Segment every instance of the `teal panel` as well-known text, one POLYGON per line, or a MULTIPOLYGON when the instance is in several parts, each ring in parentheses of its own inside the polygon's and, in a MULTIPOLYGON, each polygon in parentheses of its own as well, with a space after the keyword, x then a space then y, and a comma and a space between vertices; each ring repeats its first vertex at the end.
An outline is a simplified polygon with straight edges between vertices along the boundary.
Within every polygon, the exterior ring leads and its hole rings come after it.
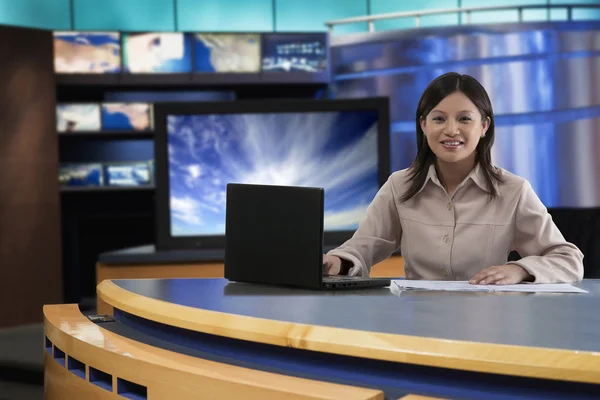
POLYGON ((273 32, 273 0, 175 0, 177 7, 178 30, 183 31, 212 32, 273 32))
POLYGON ((173 0, 73 0, 73 6, 75 30, 108 30, 131 31, 173 31, 175 28, 173 0))
MULTIPOLYGON (((573 20, 600 20, 600 9, 596 9, 574 8, 572 12, 572 16, 573 20)), ((600 0, 563 0, 559 1, 555 0, 549 0, 551 4, 581 4, 600 5, 600 0)), ((566 8, 557 8, 551 10, 551 20, 567 20, 567 16, 568 16, 566 8)))
MULTIPOLYGON (((418 1, 412 0, 408 1, 388 0, 371 0, 371 13, 375 14, 416 11, 438 9, 453 9, 458 7, 459 0, 422 0, 418 1)), ((457 25, 459 21, 458 14, 440 14, 442 15, 424 16, 420 18, 420 27, 457 25)), ((409 18, 393 19, 376 22, 375 26, 377 31, 383 30, 415 28, 415 17, 409 18)))
POLYGON ((0 0, 0 24, 48 29, 53 30, 67 30, 71 28, 70 21, 71 20, 69 0, 0 0))
MULTIPOLYGON (((292 32, 309 31, 314 32, 327 30, 325 23, 332 20, 363 16, 368 15, 367 0, 275 0, 276 26, 276 31, 281 32, 292 32)), ((367 30, 367 23, 358 23, 356 24, 341 25, 333 29, 335 33, 363 32, 367 30)))
MULTIPOLYGON (((514 10, 481 12, 475 12, 471 14, 471 24, 496 23, 518 22, 518 11, 514 10)), ((546 5, 548 0, 487 0, 485 3, 480 0, 462 0, 462 7, 514 6, 525 5, 546 5)), ((523 21, 543 21, 549 19, 549 14, 547 9, 531 9, 523 11, 523 21)), ((462 22, 466 21, 464 14, 463 15, 462 22)))

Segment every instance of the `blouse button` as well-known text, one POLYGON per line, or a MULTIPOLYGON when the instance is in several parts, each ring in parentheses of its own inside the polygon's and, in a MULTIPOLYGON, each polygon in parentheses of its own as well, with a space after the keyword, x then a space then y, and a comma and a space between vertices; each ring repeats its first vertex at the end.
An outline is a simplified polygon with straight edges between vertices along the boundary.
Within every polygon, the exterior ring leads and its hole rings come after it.
POLYGON ((450 237, 447 235, 446 234, 443 238, 443 240, 445 243, 449 243, 450 241, 450 237))
POLYGON ((453 208, 452 203, 448 203, 447 205, 447 209, 450 211, 452 211, 453 208))

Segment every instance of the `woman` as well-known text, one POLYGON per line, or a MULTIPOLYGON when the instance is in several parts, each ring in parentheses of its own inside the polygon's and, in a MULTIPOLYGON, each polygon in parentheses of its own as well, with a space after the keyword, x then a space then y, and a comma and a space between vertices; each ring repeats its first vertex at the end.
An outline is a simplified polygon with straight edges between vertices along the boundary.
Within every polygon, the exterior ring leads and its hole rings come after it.
POLYGON ((494 117, 490 100, 484 88, 473 77, 448 72, 434 80, 425 90, 418 104, 416 118, 418 154, 410 168, 393 173, 375 197, 358 229, 350 240, 323 257, 324 273, 331 275, 343 274, 368 276, 371 266, 389 257, 399 247, 405 260, 406 279, 425 279, 468 280, 474 284, 515 284, 523 282, 549 283, 580 281, 583 276, 583 255, 577 247, 565 240, 527 180, 491 164, 491 150, 494 140, 494 117), (507 262, 508 253, 515 249, 522 257, 519 261, 507 262))

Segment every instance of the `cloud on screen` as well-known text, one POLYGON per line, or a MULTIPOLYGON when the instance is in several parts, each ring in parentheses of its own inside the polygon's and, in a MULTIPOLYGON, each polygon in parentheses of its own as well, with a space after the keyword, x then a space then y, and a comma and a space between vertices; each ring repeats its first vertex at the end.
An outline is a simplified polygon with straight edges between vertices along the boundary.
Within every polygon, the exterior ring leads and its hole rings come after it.
POLYGON ((224 235, 226 185, 231 182, 280 185, 323 187, 325 191, 325 230, 355 229, 366 213, 367 207, 378 189, 377 127, 376 114, 371 112, 312 112, 314 113, 234 114, 186 116, 172 116, 168 117, 171 213, 172 235, 224 235))

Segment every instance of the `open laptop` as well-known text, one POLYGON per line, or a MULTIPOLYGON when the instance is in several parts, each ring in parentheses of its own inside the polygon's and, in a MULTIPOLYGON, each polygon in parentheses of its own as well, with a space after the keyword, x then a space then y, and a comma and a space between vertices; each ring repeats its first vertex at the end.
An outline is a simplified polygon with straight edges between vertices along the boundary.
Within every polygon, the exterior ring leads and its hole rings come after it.
POLYGON ((227 187, 226 212, 226 230, 224 276, 231 281, 253 283, 282 285, 318 289, 348 289, 382 287, 389 286, 391 280, 341 276, 323 276, 322 267, 324 228, 324 190, 319 188, 242 184, 229 183, 227 187))

